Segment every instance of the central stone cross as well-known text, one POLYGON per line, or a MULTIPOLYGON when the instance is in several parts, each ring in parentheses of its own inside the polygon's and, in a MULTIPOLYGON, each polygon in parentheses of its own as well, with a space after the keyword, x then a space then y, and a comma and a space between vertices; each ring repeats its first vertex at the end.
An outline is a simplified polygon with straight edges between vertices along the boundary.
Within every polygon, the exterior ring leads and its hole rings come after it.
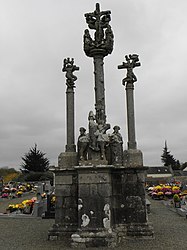
POLYGON ((106 124, 105 103, 105 99, 104 76, 104 72, 103 68, 104 62, 104 57, 111 53, 113 49, 113 33, 109 24, 111 17, 110 18, 111 11, 100 11, 99 3, 96 4, 96 9, 94 12, 85 14, 86 21, 89 28, 95 30, 94 38, 92 39, 88 29, 85 30, 84 35, 84 49, 86 56, 93 57, 94 61, 95 88, 95 98, 96 120, 97 124, 106 124))

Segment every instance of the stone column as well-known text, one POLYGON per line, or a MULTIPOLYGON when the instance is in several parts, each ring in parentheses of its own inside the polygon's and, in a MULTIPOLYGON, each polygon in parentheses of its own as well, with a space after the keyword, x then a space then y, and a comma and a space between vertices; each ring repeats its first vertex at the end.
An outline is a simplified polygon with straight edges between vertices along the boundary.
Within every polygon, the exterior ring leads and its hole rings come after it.
POLYGON ((137 79, 133 71, 134 68, 140 66, 138 55, 134 54, 128 56, 127 55, 125 56, 126 62, 123 62, 121 66, 120 64, 117 69, 127 69, 127 74, 125 78, 124 78, 122 82, 125 87, 126 85, 126 92, 127 112, 127 118, 128 136, 128 140, 127 144, 129 149, 124 151, 123 160, 123 165, 127 167, 142 167, 143 165, 143 158, 142 153, 141 151, 137 149, 135 134, 135 125, 134 104, 134 92, 133 94, 134 88, 134 84, 137 80, 137 79))
POLYGON ((58 158, 58 166, 59 168, 63 168, 77 165, 77 156, 75 142, 75 125, 74 118, 75 114, 74 107, 74 94, 75 82, 78 78, 72 73, 76 70, 79 70, 79 66, 78 68, 74 63, 74 59, 67 58, 65 59, 64 60, 64 64, 62 70, 64 72, 66 72, 66 83, 67 87, 66 92, 66 132, 66 136, 67 142, 65 150, 65 152, 60 153, 59 157, 58 158))
POLYGON ((127 112, 127 118, 128 136, 128 149, 136 149, 135 129, 135 124, 134 107, 134 96, 133 90, 134 92, 134 87, 133 83, 127 83, 126 88, 126 94, 127 112))
POLYGON ((105 108, 105 96, 104 77, 104 71, 103 67, 104 63, 103 56, 102 54, 100 55, 94 55, 94 66, 95 84, 95 99, 96 117, 96 122, 99 123, 105 123, 106 119, 105 108))
POLYGON ((75 82, 77 79, 77 78, 73 73, 74 71, 79 70, 79 66, 78 68, 75 64, 74 66, 74 59, 66 58, 68 59, 64 59, 64 62, 62 71, 65 72, 66 72, 66 83, 67 87, 66 96, 66 103, 67 123, 66 128, 67 126, 67 137, 66 152, 75 152, 76 150, 74 135, 74 94, 75 82))
POLYGON ((66 128, 67 142, 65 150, 67 152, 75 152, 76 150, 75 140, 74 125, 74 89, 69 87, 67 87, 66 96, 66 113, 67 121, 66 128))
POLYGON ((135 129, 135 125, 134 106, 134 92, 133 94, 134 88, 134 82, 138 81, 133 71, 134 68, 139 66, 141 65, 139 61, 138 55, 134 54, 133 55, 125 56, 126 62, 123 62, 122 65, 120 65, 119 64, 118 69, 127 69, 127 74, 125 78, 124 78, 122 82, 125 87, 126 84, 126 92, 127 112, 127 117, 128 137, 128 148, 129 150, 134 149, 136 149, 135 129))

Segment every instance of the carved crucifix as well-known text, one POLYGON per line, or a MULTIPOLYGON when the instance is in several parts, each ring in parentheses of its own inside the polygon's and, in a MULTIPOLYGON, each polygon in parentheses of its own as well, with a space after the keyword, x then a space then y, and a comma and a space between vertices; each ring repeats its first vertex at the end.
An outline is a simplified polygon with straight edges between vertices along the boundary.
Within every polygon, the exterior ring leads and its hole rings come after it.
POLYGON ((70 88, 74 88, 75 86, 75 82, 77 79, 77 78, 73 73, 74 71, 79 70, 79 66, 78 68, 75 64, 74 66, 74 61, 73 57, 70 61, 70 58, 68 58, 66 59, 65 57, 63 66, 62 71, 65 72, 66 72, 66 85, 70 88))
POLYGON ((126 62, 123 62, 121 66, 120 64, 118 67, 118 69, 127 69, 127 73, 126 77, 122 80, 122 82, 125 87, 126 84, 126 92, 127 112, 127 118, 128 136, 128 149, 135 149, 137 148, 135 134, 135 124, 134 105, 134 95, 133 93, 134 89, 134 85, 133 83, 137 81, 137 79, 133 71, 134 68, 140 66, 139 57, 137 54, 133 54, 128 56, 127 55, 125 56, 126 62))
POLYGON ((111 19, 110 17, 111 11, 100 11, 100 8, 99 3, 96 3, 96 9, 95 11, 91 13, 87 13, 85 14, 86 20, 87 23, 89 28, 92 29, 96 30, 95 35, 95 40, 97 43, 101 43, 103 38, 104 38, 104 33, 103 29, 108 27, 109 23, 111 19))
POLYGON ((140 64, 139 60, 139 56, 137 54, 133 54, 131 55, 127 55, 125 56, 126 62, 123 62, 121 66, 120 64, 118 67, 118 69, 127 69, 127 73, 126 77, 122 80, 123 85, 130 83, 132 84, 137 81, 137 79, 133 71, 134 68, 142 65, 140 64))

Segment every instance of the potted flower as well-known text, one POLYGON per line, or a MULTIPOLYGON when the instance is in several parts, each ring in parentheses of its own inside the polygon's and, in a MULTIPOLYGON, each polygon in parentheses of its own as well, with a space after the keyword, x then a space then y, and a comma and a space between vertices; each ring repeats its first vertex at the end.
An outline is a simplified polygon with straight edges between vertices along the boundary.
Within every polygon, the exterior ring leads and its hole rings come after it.
POLYGON ((23 192, 22 191, 18 191, 17 194, 17 196, 18 198, 22 196, 23 192))
POLYGON ((180 208, 181 206, 180 198, 178 194, 174 194, 173 199, 175 206, 175 208, 180 208))

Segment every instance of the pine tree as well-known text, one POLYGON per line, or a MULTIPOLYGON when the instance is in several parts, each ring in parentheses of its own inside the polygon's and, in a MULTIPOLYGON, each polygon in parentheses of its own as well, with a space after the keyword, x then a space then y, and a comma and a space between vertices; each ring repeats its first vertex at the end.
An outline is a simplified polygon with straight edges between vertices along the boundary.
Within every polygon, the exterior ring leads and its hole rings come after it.
POLYGON ((44 172, 48 170, 49 168, 49 160, 45 157, 45 153, 44 153, 37 149, 37 144, 35 144, 35 146, 29 150, 30 151, 23 156, 25 157, 22 157, 21 171, 24 172, 31 172, 29 171, 38 172, 44 172))
POLYGON ((174 157, 170 152, 169 150, 168 152, 167 143, 165 140, 165 147, 163 149, 163 154, 161 156, 161 160, 164 164, 164 166, 171 166, 173 170, 181 169, 180 168, 180 162, 174 158, 174 157))

